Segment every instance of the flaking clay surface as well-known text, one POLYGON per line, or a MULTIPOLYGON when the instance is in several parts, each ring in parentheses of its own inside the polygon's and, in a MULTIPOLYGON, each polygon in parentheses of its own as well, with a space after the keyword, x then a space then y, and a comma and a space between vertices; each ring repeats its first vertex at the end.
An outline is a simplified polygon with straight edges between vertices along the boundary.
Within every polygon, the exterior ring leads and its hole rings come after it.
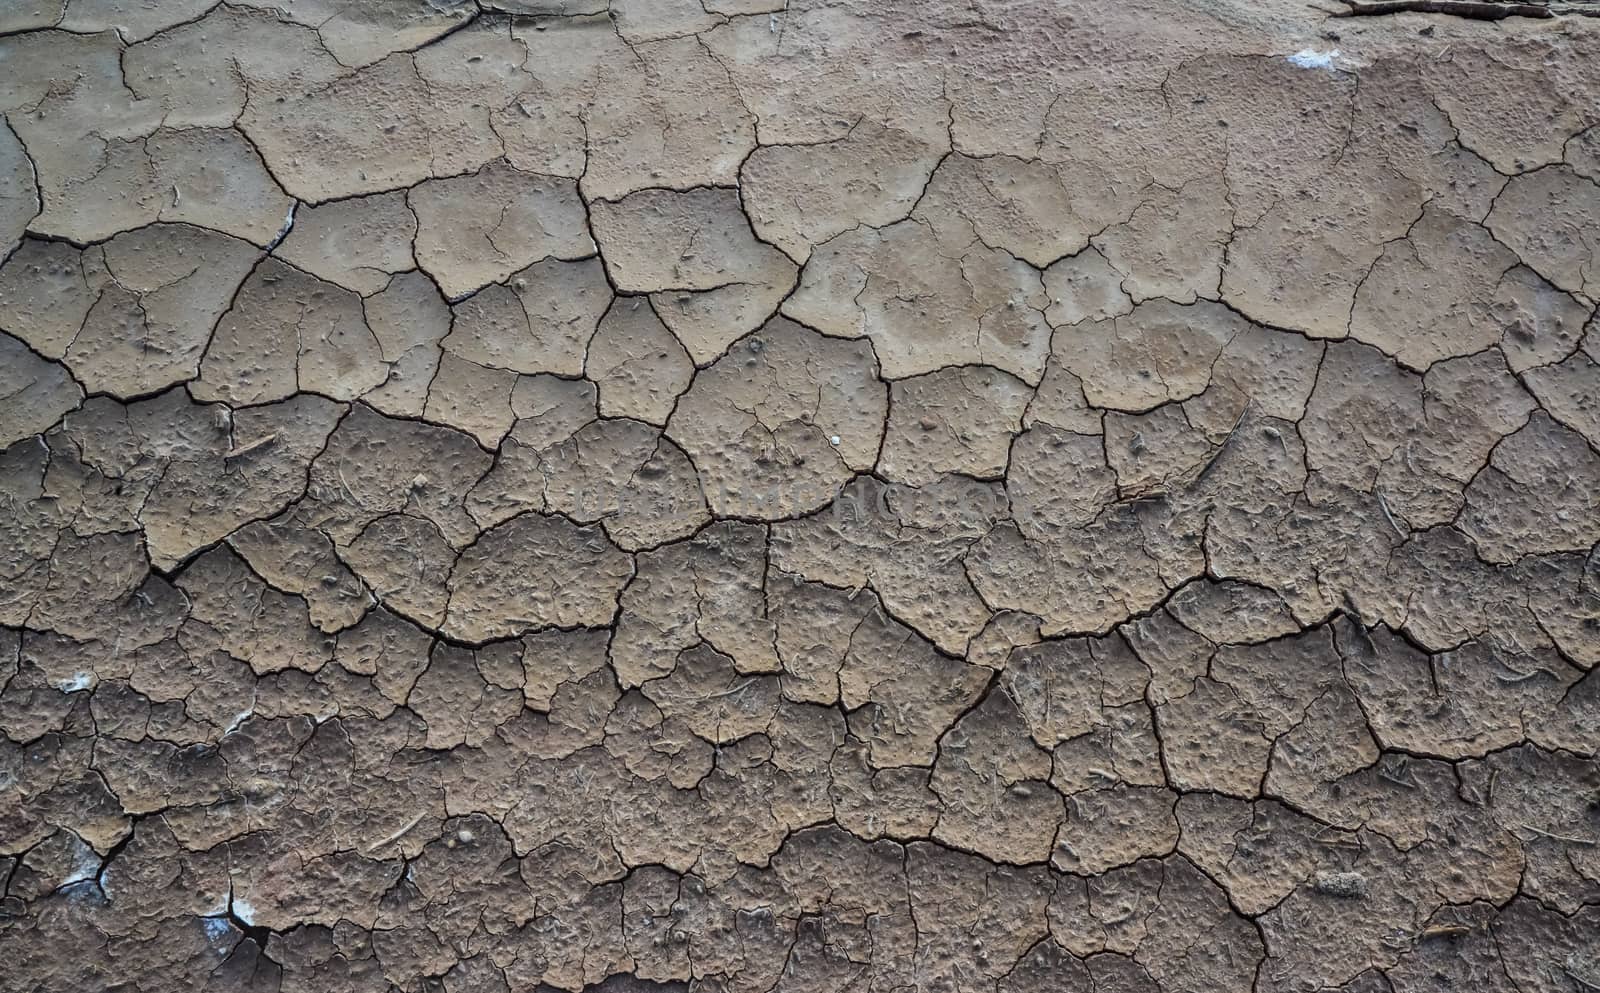
POLYGON ((990 0, 3 0, 0 4, 0 993, 1443 993, 1594 993, 1600 981, 1600 20, 1594 3, 990 0))

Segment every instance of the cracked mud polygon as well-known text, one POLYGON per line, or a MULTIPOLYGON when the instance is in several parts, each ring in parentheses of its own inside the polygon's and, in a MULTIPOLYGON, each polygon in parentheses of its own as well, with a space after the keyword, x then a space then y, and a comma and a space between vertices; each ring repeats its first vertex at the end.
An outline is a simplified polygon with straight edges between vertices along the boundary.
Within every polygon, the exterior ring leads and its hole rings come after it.
POLYGON ((1267 993, 1314 990, 1584 993, 1600 989, 1600 24, 1584 4, 1308 4, 1301 0, 609 0, 5 0, 0 23, 0 990, 15 991, 802 993, 1267 993))

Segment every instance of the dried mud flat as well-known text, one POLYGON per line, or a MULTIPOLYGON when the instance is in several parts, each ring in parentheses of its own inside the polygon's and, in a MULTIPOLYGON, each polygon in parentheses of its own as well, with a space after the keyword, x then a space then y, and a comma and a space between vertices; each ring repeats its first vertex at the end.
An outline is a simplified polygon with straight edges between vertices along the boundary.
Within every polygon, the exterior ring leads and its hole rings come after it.
POLYGON ((810 0, 8 0, 0 10, 0 990, 10 991, 874 991, 1596 991, 1600 979, 1600 126, 1600 18, 1329 17, 1298 0, 914 3, 810 0))

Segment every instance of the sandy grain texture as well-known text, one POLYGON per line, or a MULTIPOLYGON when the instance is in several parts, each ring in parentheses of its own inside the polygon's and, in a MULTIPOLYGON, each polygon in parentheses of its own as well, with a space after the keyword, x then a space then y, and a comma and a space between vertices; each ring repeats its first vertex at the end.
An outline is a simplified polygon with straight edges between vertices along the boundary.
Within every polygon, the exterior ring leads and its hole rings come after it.
POLYGON ((1583 993, 1600 989, 1600 41, 1593 5, 1252 0, 11 0, 0 4, 0 992, 90 993, 1157 993, 1583 993))

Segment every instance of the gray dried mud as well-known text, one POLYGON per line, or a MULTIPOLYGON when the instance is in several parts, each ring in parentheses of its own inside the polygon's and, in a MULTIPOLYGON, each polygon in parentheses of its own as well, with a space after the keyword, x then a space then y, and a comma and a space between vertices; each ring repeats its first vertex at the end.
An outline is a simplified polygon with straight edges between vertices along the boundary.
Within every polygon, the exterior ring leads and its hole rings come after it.
POLYGON ((789 993, 1255 993, 1600 990, 1600 17, 1331 16, 1298 0, 871 2, 864 0, 14 0, 0 7, 0 982, 10 991, 789 993))

